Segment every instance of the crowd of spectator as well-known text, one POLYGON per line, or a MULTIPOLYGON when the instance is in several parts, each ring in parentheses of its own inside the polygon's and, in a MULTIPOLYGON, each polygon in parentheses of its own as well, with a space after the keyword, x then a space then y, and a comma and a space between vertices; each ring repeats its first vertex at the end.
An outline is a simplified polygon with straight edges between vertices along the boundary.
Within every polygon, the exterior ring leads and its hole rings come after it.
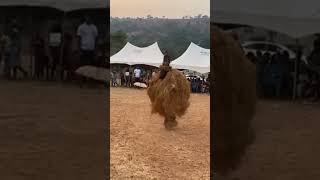
POLYGON ((127 68, 119 69, 120 68, 115 69, 111 68, 111 83, 110 83, 112 87, 135 87, 134 84, 135 83, 137 82, 144 83, 147 85, 149 80, 151 79, 152 75, 156 70, 148 70, 144 68, 138 67, 132 68, 134 67, 125 67, 127 68))
MULTIPOLYGON (((295 65, 294 63, 295 59, 290 59, 288 51, 279 52, 272 54, 268 52, 262 53, 261 51, 257 51, 255 54, 252 52, 248 52, 247 55, 248 59, 253 62, 256 66, 257 72, 257 88, 259 97, 274 98, 288 98, 292 97, 293 93, 295 73, 295 65)), ((307 65, 299 59, 298 68, 299 75, 297 78, 297 92, 296 96, 301 99, 305 100, 309 103, 313 103, 318 101, 320 96, 319 75, 320 71, 311 70, 311 69, 307 67, 314 66, 319 66, 315 63, 320 61, 320 43, 315 43, 313 51, 308 59, 309 62, 315 62, 311 65, 307 65)), ((301 54, 298 54, 296 58, 301 59, 301 54)))
MULTIPOLYGON (((143 68, 138 66, 136 67, 127 67, 120 69, 122 68, 111 68, 111 81, 110 83, 112 87, 127 87, 132 88, 137 87, 133 84, 137 82, 146 84, 148 87, 148 83, 154 75, 158 70, 157 68, 151 69, 153 68, 143 68)), ((196 76, 190 76, 186 75, 187 80, 190 82, 190 86, 191 92, 196 93, 209 93, 209 85, 208 78, 196 76)))
POLYGON ((299 75, 298 84, 298 96, 306 100, 305 102, 308 103, 317 103, 320 99, 320 47, 320 37, 318 37, 314 42, 314 47, 308 59, 309 65, 305 66, 302 66, 301 70, 301 74, 299 75))
POLYGON ((187 76, 187 80, 190 82, 191 88, 191 92, 196 93, 209 93, 209 85, 208 78, 206 79, 203 75, 202 77, 196 76, 187 76))
POLYGON ((257 86, 258 94, 263 97, 279 97, 277 98, 289 96, 293 93, 292 92, 293 74, 294 70, 294 65, 292 61, 290 61, 288 52, 284 51, 285 52, 278 52, 274 54, 271 54, 268 52, 263 53, 257 50, 256 54, 249 52, 247 55, 248 59, 252 61, 256 65, 257 73, 257 86))
POLYGON ((86 78, 80 78, 75 73, 76 69, 82 66, 88 65, 99 66, 106 66, 105 55, 105 51, 106 47, 102 44, 98 44, 97 40, 98 34, 97 28, 93 23, 89 16, 85 16, 82 22, 78 27, 75 32, 64 32, 62 29, 62 25, 58 23, 51 25, 48 30, 48 33, 40 33, 39 29, 30 34, 31 42, 29 48, 31 49, 30 54, 33 58, 33 70, 28 72, 22 65, 27 58, 22 58, 22 33, 24 28, 20 22, 15 18, 10 19, 5 26, 4 30, 0 32, 0 63, 2 66, 4 78, 11 80, 18 79, 17 75, 18 71, 22 72, 25 79, 30 77, 37 80, 45 80, 49 81, 56 80, 76 80, 80 82, 84 82, 86 78), (79 45, 74 49, 73 44, 79 45))

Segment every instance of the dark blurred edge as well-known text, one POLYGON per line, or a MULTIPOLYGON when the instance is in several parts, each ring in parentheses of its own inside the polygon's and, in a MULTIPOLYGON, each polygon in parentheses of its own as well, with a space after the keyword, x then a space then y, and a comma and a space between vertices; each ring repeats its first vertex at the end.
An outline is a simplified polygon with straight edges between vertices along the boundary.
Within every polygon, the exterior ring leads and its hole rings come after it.
MULTIPOLYGON (((216 124, 215 126, 214 116, 216 113, 214 110, 214 95, 212 85, 213 87, 213 76, 211 75, 209 81, 210 79, 210 179, 212 179, 216 180, 216 173, 215 175, 216 169, 216 165, 214 162, 214 148, 216 141, 217 143, 216 139, 215 134, 214 135, 216 124)), ((210 72, 213 72, 213 62, 212 64, 213 58, 213 54, 214 50, 212 46, 211 46, 213 39, 211 31, 212 30, 211 26, 213 25, 213 11, 212 13, 213 5, 214 5, 213 1, 210 1, 210 44, 210 72)))
MULTIPOLYGON (((105 128, 106 148, 106 169, 105 174, 106 180, 109 180, 110 178, 110 87, 111 86, 107 85, 106 106, 105 108, 106 112, 106 118, 105 123, 106 130, 105 128)), ((109 1, 109 5, 107 11, 107 21, 106 19, 107 26, 106 39, 107 37, 106 52, 106 58, 108 65, 108 67, 110 67, 109 62, 110 64, 110 1, 108 0, 109 1)))
MULTIPOLYGON (((36 7, 14 6, 0 6, 0 15, 6 14, 6 18, 5 16, 0 16, 0 22, 4 23, 8 23, 8 18, 14 18, 12 17, 22 16, 26 14, 29 15, 31 14, 35 20, 41 20, 44 18, 53 19, 58 21, 63 19, 63 12, 57 9, 48 7, 42 7, 40 6, 36 7), (42 16, 45 14, 47 16, 42 16)), ((72 11, 67 13, 65 17, 68 18, 82 18, 84 13, 92 17, 93 21, 98 24, 96 26, 102 26, 102 29, 106 29, 106 33, 98 33, 105 35, 99 37, 98 41, 106 41, 105 48, 106 48, 105 57, 108 65, 109 63, 109 54, 110 48, 109 50, 110 44, 109 38, 110 32, 110 4, 109 6, 110 1, 108 0, 108 6, 105 10, 85 9, 72 11)), ((102 108, 105 110, 105 116, 101 117, 104 123, 105 130, 104 135, 103 145, 105 154, 105 166, 103 167, 104 171, 104 179, 110 179, 110 93, 110 89, 108 85, 106 87, 106 95, 104 96, 105 100, 105 106, 100 108, 102 108)))

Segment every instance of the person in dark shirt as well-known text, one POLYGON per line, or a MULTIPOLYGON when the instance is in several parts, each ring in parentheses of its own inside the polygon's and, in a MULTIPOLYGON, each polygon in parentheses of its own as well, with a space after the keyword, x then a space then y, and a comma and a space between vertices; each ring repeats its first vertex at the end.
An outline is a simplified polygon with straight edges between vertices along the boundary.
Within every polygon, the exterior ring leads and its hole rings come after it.
POLYGON ((160 79, 164 79, 167 73, 167 72, 171 70, 170 64, 171 60, 170 56, 169 56, 167 52, 164 56, 163 63, 160 67, 160 79))
POLYGON ((62 46, 63 48, 62 69, 63 68, 61 72, 61 80, 71 80, 74 73, 72 69, 73 64, 72 47, 73 39, 71 34, 69 33, 64 33, 64 42, 62 46), (67 76, 65 78, 65 73, 64 73, 65 71, 67 76))
POLYGON ((21 38, 21 34, 20 29, 16 21, 16 19, 13 19, 9 31, 10 44, 9 47, 9 66, 13 71, 13 78, 16 79, 17 77, 17 72, 19 71, 23 73, 26 78, 27 74, 27 71, 22 68, 21 65, 21 44, 22 46, 21 38))
POLYGON ((320 66, 320 39, 319 35, 315 41, 314 41, 313 45, 313 49, 309 58, 311 62, 312 65, 320 66))
POLYGON ((255 55, 251 52, 247 53, 246 57, 254 64, 256 64, 256 59, 255 55))
POLYGON ((47 73, 48 71, 48 67, 49 63, 45 53, 45 43, 43 37, 42 39, 39 33, 36 33, 36 34, 33 41, 33 49, 35 65, 35 78, 40 79, 44 76, 44 69, 47 68, 47 73))
POLYGON ((2 59, 4 55, 5 48, 7 43, 5 38, 5 34, 4 36, 3 32, 0 32, 0 64, 2 61, 2 59))

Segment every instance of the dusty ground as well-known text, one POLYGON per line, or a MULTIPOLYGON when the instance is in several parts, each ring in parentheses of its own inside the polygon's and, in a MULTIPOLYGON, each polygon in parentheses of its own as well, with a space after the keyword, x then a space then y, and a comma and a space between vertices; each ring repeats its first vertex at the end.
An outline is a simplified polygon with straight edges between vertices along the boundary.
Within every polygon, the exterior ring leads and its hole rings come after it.
POLYGON ((158 179, 169 180, 209 179, 210 165, 210 114, 209 112, 210 100, 208 95, 199 95, 193 94, 191 97, 191 104, 186 115, 180 119, 178 128, 174 131, 167 131, 163 125, 163 118, 157 115, 151 115, 150 102, 145 90, 136 90, 120 88, 112 88, 110 92, 111 98, 111 122, 110 126, 111 130, 111 178, 117 180, 133 179, 140 180, 158 179))
POLYGON ((105 170, 104 156, 105 156, 104 132, 106 112, 105 108, 106 93, 105 89, 81 89, 72 85, 60 85, 56 83, 26 82, 14 82, 0 81, 0 173, 1 179, 8 180, 86 180, 103 179, 105 170))
MULTIPOLYGON (((0 169, 1 179, 10 180, 74 180, 103 179, 105 150, 103 143, 105 121, 102 120, 106 115, 105 107, 106 89, 80 89, 71 85, 60 85, 55 83, 13 82, 0 81, 0 169)), ((162 122, 162 118, 156 115, 150 115, 149 101, 144 91, 123 89, 111 89, 111 166, 112 177, 117 180, 132 179, 208 179, 209 169, 209 97, 204 95, 192 95, 192 104, 187 114, 179 120, 179 128, 175 131, 169 132, 164 129, 162 122)), ((320 116, 319 105, 314 106, 281 102, 264 101, 259 103, 257 116, 253 123, 257 134, 257 140, 250 148, 244 158, 242 166, 233 174, 241 180, 286 180, 319 179, 320 175, 319 166, 320 156, 316 153, 320 152, 320 146, 318 142, 320 138, 320 116)))
POLYGON ((314 179, 320 179, 320 170, 319 166, 320 158, 319 154, 320 150, 320 106, 318 105, 312 106, 289 102, 271 102, 265 101, 259 103, 257 116, 254 122, 254 127, 256 131, 257 138, 256 141, 248 151, 241 167, 233 174, 241 180, 291 180, 314 179))

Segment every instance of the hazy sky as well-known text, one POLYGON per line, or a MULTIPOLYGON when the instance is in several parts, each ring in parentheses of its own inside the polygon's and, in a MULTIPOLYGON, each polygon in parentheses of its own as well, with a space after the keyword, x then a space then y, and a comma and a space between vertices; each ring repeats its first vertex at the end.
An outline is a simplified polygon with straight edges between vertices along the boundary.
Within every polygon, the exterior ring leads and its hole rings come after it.
POLYGON ((200 14, 206 15, 210 16, 210 0, 110 0, 110 6, 111 16, 116 17, 146 17, 148 14, 159 17, 165 16, 169 18, 180 18, 186 15, 194 16, 200 14))

